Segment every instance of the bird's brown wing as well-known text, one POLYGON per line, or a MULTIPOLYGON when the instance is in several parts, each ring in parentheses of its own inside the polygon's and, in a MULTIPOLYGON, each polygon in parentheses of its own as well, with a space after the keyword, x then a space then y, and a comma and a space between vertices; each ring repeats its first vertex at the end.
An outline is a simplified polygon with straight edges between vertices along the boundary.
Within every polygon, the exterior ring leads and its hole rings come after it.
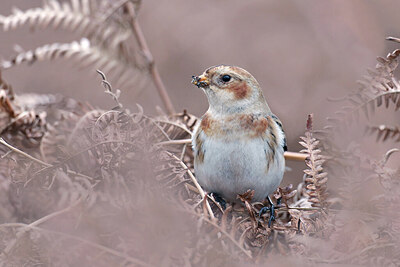
POLYGON ((277 124, 284 134, 284 143, 283 147, 284 151, 287 151, 287 144, 284 130, 283 129, 282 124, 278 117, 276 115, 272 114, 271 117, 277 124))

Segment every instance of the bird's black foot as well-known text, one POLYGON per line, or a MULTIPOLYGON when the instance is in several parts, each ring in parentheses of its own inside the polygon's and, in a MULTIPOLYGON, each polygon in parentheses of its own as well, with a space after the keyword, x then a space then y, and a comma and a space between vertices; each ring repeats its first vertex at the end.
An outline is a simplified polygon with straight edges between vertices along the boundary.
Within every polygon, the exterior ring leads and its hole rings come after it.
MULTIPOLYGON (((277 206, 280 206, 281 205, 282 197, 281 197, 277 199, 277 206)), ((271 200, 268 201, 271 203, 271 200)))
POLYGON ((270 217, 268 223, 268 225, 269 229, 272 223, 276 218, 275 217, 275 205, 274 205, 269 197, 269 195, 267 198, 270 204, 270 207, 264 207, 260 209, 259 214, 260 217, 265 213, 269 211, 270 215, 270 217))
POLYGON ((226 201, 217 193, 211 193, 211 194, 216 202, 218 202, 224 211, 226 208, 226 201))

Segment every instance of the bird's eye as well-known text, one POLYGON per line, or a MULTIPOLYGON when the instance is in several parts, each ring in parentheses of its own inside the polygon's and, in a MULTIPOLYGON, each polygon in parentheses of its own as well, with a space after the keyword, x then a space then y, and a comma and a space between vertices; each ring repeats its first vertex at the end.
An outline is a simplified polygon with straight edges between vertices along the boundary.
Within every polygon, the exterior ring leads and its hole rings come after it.
POLYGON ((231 80, 231 76, 229 75, 223 75, 221 79, 222 79, 223 82, 229 82, 231 80))

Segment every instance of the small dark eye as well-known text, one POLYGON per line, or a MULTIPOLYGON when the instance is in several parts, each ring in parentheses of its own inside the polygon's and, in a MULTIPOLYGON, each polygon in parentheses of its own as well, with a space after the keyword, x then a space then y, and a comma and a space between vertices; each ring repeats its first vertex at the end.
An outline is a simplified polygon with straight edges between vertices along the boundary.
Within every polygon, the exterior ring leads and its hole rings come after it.
POLYGON ((231 76, 229 75, 223 75, 221 79, 222 79, 223 82, 229 82, 231 78, 231 76))

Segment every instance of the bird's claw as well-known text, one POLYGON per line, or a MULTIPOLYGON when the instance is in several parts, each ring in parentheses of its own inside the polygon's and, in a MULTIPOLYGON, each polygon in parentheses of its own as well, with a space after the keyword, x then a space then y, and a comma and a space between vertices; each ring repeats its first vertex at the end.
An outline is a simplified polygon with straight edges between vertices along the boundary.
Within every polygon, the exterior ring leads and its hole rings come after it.
POLYGON ((276 219, 275 214, 275 206, 272 202, 270 198, 268 196, 268 200, 270 204, 270 207, 264 207, 260 209, 259 214, 260 217, 265 213, 269 211, 270 215, 270 217, 268 223, 268 227, 270 228, 273 220, 274 221, 276 219))
POLYGON ((227 209, 226 208, 226 203, 225 199, 224 199, 217 193, 211 193, 215 201, 219 203, 223 210, 227 209))
POLYGON ((260 209, 259 213, 259 217, 260 217, 265 213, 270 210, 270 207, 264 207, 260 209))

